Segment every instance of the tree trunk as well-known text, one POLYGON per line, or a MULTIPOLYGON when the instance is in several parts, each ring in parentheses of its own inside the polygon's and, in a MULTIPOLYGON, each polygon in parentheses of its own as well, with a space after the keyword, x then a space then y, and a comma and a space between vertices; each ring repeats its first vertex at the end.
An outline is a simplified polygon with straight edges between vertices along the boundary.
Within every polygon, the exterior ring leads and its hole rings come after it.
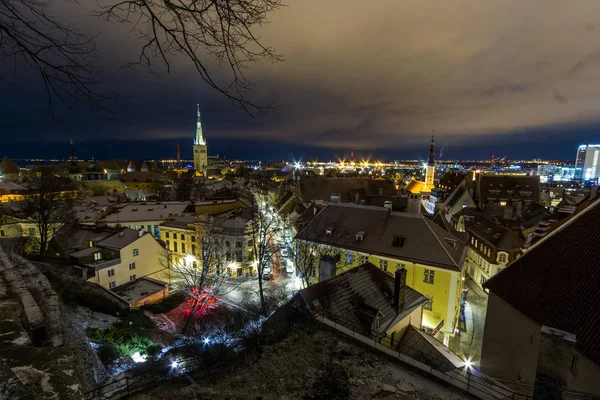
POLYGON ((262 314, 266 317, 266 307, 264 295, 262 274, 264 274, 264 267, 259 269, 261 269, 258 279, 259 279, 259 293, 261 305, 262 314))

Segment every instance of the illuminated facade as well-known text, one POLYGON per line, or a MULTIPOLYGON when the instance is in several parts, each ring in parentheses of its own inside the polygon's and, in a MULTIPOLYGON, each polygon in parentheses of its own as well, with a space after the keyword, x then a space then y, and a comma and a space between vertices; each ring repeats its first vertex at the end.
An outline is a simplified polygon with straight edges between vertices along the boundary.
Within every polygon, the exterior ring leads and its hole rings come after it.
POLYGON ((586 181, 596 180, 596 179, 600 178, 600 144, 590 144, 586 145, 580 145, 578 149, 576 163, 575 174, 575 178, 579 180, 586 181))
POLYGON ((208 165, 207 144, 203 136, 201 121, 201 116, 199 108, 199 105, 197 105, 197 122, 196 135, 194 141, 193 147, 193 151, 194 169, 198 171, 204 171, 208 165))

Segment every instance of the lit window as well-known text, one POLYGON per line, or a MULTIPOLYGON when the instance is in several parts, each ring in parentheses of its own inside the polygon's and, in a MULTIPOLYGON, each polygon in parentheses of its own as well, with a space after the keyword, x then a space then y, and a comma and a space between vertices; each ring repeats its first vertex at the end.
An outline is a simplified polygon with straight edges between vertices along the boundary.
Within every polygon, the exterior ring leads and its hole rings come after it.
POLYGON ((138 256, 139 254, 139 250, 136 248, 137 249, 133 249, 133 256, 138 256))
POLYGON ((388 268, 388 261, 386 260, 380 260, 379 262, 379 266, 381 270, 387 272, 388 268))
POLYGON ((102 256, 102 253, 100 252, 96 253, 94 253, 94 260, 96 261, 101 260, 102 256))
POLYGON ((507 204, 507 202, 505 201, 500 201, 500 206, 506 206, 507 204))
POLYGON ((130 281, 131 282, 136 280, 136 275, 134 274, 135 275, 130 275, 129 279, 130 281))
POLYGON ((425 269, 424 272, 424 282, 426 283, 433 284, 434 282, 434 271, 432 270, 425 269))
POLYGON ((115 270, 113 269, 111 269, 107 271, 109 277, 111 277, 115 275, 115 270))
POLYGON ((109 285, 109 289, 114 289, 116 286, 116 282, 114 281, 110 281, 108 287, 109 285))
POLYGON ((135 262, 133 262, 129 264, 129 270, 135 270, 136 267, 135 262))

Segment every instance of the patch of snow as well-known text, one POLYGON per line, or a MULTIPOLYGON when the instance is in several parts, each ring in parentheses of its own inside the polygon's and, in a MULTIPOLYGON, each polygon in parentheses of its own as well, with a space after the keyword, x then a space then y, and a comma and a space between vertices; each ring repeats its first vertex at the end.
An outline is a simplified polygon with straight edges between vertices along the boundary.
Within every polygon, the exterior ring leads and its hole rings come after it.
POLYGON ((69 376, 72 376, 74 372, 74 370, 63 370, 64 373, 69 376))
POLYGON ((11 369, 24 386, 32 386, 41 391, 45 399, 58 399, 58 393, 54 391, 54 389, 50 382, 51 375, 41 370, 36 369, 31 366, 12 367, 11 369))
POLYGON ((74 385, 66 386, 70 389, 76 392, 79 392, 79 384, 72 384, 74 385))
POLYGON ((15 333, 15 331, 11 331, 11 332, 4 333, 0 333, 0 336, 10 335, 15 333))
POLYGON ((11 341, 12 344, 19 345, 27 345, 31 344, 31 340, 30 339, 26 332, 21 332, 20 336, 17 338, 11 341))

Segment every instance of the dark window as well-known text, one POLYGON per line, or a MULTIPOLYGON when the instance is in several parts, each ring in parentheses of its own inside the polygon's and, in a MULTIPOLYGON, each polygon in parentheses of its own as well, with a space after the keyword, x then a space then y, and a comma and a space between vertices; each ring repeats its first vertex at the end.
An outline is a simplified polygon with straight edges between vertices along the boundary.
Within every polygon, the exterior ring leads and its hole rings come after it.
POLYGON ((575 377, 577 376, 577 366, 578 358, 576 354, 573 354, 572 359, 570 370, 571 374, 575 377))
POLYGON ((393 236, 391 246, 400 248, 403 247, 405 240, 405 238, 403 237, 397 236, 393 236))
POLYGON ((238 250, 236 253, 236 261, 239 262, 243 262, 243 254, 242 250, 238 250))
POLYGON ((194 242, 195 242, 195 236, 191 236, 191 241, 194 242))
POLYGON ((192 245, 192 254, 196 254, 196 246, 194 245, 192 245))
POLYGON ((185 253, 185 243, 181 243, 181 252, 184 253, 185 253))
POLYGON ((165 238, 169 238, 170 237, 169 232, 165 232, 165 238))
POLYGON ((185 235, 183 234, 181 234, 180 237, 181 240, 185 240, 185 235))
POLYGON ((236 244, 236 249, 241 249, 242 247, 242 243, 241 241, 237 241, 236 244))

